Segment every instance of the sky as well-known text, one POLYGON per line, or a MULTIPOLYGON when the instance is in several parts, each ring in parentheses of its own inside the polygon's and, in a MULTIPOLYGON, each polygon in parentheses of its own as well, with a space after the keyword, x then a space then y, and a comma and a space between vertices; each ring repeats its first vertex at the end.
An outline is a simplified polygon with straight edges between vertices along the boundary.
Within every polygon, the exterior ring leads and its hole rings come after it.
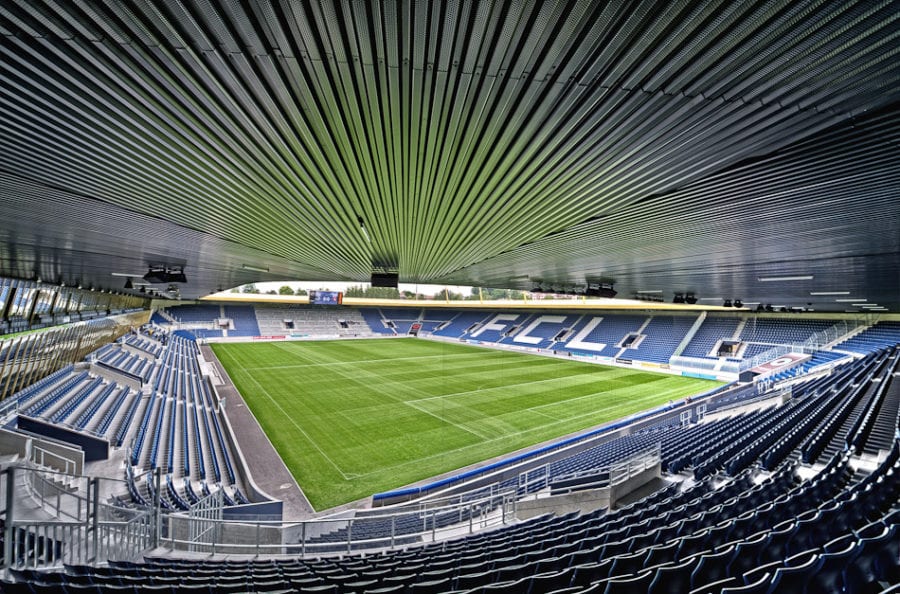
MULTIPOLYGON (((278 291, 281 286, 287 285, 293 289, 302 288, 306 290, 321 290, 344 291, 351 286, 368 286, 370 283, 360 282, 318 281, 307 282, 303 281, 278 281, 276 282, 263 282, 255 283, 260 292, 265 293, 270 290, 278 291)), ((398 289, 402 292, 407 290, 428 296, 443 292, 445 287, 451 291, 465 295, 471 294, 471 286, 420 284, 400 283, 398 289)))

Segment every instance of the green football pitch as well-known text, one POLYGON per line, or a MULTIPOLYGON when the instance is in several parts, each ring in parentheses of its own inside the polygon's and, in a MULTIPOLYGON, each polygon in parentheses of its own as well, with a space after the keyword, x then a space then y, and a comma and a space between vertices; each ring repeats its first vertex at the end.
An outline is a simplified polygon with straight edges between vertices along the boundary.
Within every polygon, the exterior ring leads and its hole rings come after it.
POLYGON ((450 471, 635 413, 716 386, 715 382, 472 346, 415 339, 391 340, 362 340, 213 344, 213 350, 313 506, 321 510, 450 471))

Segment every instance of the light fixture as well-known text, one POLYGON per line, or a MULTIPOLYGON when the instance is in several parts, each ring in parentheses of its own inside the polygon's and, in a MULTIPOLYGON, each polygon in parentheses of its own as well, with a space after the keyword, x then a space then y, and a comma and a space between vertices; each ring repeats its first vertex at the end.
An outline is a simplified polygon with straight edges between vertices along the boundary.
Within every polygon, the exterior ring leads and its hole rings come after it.
POLYGON ((792 276, 782 276, 762 277, 758 277, 758 282, 770 282, 793 281, 810 280, 814 279, 814 275, 796 275, 792 276))
POLYGON ((736 299, 733 303, 733 307, 738 308, 742 308, 743 306, 743 304, 741 300, 740 299, 736 299))
POLYGON ((154 284, 177 283, 186 283, 187 281, 183 266, 151 265, 147 273, 143 276, 143 280, 154 284))
POLYGON ((593 282, 589 282, 585 291, 585 295, 589 297, 614 298, 618 292, 614 288, 613 283, 602 282, 598 283, 593 282))
POLYGON ((243 264, 241 269, 257 272, 268 273, 270 268, 266 267, 256 266, 247 264, 243 264))
POLYGON ((852 306, 859 307, 866 307, 871 305, 873 304, 868 304, 864 302, 857 302, 855 303, 851 303, 852 306))
POLYGON ((167 281, 167 272, 165 266, 151 266, 148 271, 143 277, 144 280, 150 283, 163 283, 167 281))
POLYGON ((848 295, 851 293, 848 291, 816 291, 808 293, 811 296, 827 296, 844 295, 848 295))
POLYGON ((637 293, 646 294, 657 293, 661 293, 664 291, 660 290, 639 290, 635 292, 637 293))
POLYGON ((732 301, 729 299, 725 299, 723 302, 722 306, 725 307, 732 307, 732 301))
POLYGON ((724 299, 721 297, 706 297, 702 298, 699 298, 700 301, 721 301, 724 299))
POLYGON ((133 281, 131 277, 127 277, 123 288, 126 289, 132 289, 134 288, 133 281))
POLYGON ((371 240, 368 233, 366 229, 364 220, 361 216, 357 215, 357 221, 362 232, 367 242, 371 244, 371 240))
POLYGON ((185 275, 183 266, 178 266, 176 267, 172 267, 168 269, 168 282, 173 283, 187 283, 186 275, 185 275))
POLYGON ((650 293, 646 292, 643 293, 639 292, 635 292, 632 297, 637 300, 651 302, 663 302, 664 300, 663 296, 654 292, 650 293))
POLYGON ((842 303, 867 302, 866 301, 868 300, 864 298, 846 298, 842 299, 835 299, 835 302, 842 303))
POLYGON ((685 303, 688 304, 692 304, 690 305, 696 304, 697 301, 697 297, 692 293, 686 293, 684 297, 685 303))
POLYGON ((874 309, 881 308, 884 307, 877 304, 863 304, 859 306, 863 309, 874 309))

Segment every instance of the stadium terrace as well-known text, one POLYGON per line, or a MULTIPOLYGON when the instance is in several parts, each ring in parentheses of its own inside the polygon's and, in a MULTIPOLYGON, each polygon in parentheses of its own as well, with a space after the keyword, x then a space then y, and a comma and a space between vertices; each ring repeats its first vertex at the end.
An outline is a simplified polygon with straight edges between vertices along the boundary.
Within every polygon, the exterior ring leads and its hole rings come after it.
POLYGON ((136 1, 29 0, 0 8, 0 593, 134 593, 571 594, 886 594, 900 589, 900 2, 863 0, 528 2, 505 0, 136 1))

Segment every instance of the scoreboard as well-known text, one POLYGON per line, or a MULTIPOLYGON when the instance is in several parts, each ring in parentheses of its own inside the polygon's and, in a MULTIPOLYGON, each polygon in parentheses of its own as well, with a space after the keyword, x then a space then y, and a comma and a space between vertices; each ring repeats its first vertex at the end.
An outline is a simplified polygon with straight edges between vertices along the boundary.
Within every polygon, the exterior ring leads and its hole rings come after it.
POLYGON ((332 291, 321 291, 313 290, 309 292, 309 303, 315 305, 341 305, 343 296, 342 292, 332 291))

